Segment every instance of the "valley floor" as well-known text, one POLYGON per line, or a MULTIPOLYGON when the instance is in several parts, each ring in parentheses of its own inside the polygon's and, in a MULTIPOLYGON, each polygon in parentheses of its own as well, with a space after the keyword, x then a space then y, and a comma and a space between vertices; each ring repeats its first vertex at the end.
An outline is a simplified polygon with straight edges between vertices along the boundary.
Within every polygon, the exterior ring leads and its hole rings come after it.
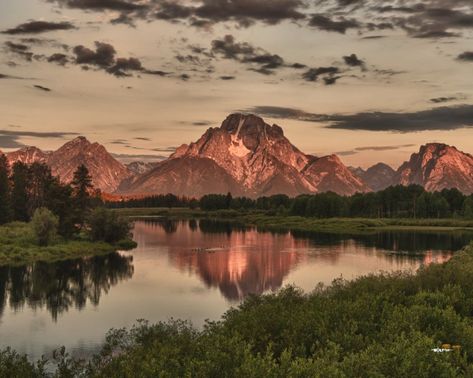
POLYGON ((114 245, 103 242, 94 242, 80 239, 74 240, 64 240, 60 239, 48 246, 38 246, 31 232, 29 225, 25 223, 15 222, 0 227, 0 266, 7 265, 22 265, 38 261, 54 261, 71 259, 95 255, 108 254, 116 251, 120 249, 127 249, 132 248, 136 245, 133 241, 129 240, 114 245))

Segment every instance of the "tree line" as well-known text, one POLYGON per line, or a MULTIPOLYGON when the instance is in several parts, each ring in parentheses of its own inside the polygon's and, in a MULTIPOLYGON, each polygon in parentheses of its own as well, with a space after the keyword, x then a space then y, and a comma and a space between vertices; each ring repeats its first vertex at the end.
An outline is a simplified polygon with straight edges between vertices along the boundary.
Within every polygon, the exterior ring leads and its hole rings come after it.
POLYGON ((245 197, 234 197, 230 194, 211 194, 203 196, 198 200, 185 197, 179 197, 172 194, 154 196, 107 203, 109 207, 131 208, 136 207, 184 207, 195 208, 199 207, 203 210, 208 211, 227 209, 240 210, 265 210, 275 214, 294 215, 322 218, 341 217, 390 218, 432 218, 461 217, 473 219, 473 196, 464 194, 456 189, 446 189, 435 192, 429 192, 419 185, 403 186, 399 185, 390 187, 379 192, 359 193, 349 196, 342 196, 332 192, 328 192, 316 194, 306 194, 291 198, 284 194, 260 197, 256 199, 245 197))
POLYGON ((43 163, 36 162, 31 164, 25 164, 19 161, 10 166, 5 155, 0 154, 0 225, 15 221, 31 223, 39 245, 47 245, 57 234, 64 239, 69 239, 78 236, 86 227, 91 240, 100 240, 112 243, 128 237, 130 229, 129 222, 104 209, 100 191, 94 188, 90 174, 85 164, 78 166, 70 183, 62 183, 58 177, 53 176, 50 167, 43 163))
POLYGON ((276 213, 312 217, 321 218, 344 217, 389 218, 434 218, 457 217, 473 218, 473 196, 464 194, 456 189, 446 189, 436 192, 428 192, 422 186, 416 185, 405 186, 397 185, 378 192, 358 193, 351 196, 342 196, 332 192, 328 192, 311 195, 301 195, 291 199, 285 195, 276 195, 268 197, 261 197, 255 200, 244 197, 232 198, 230 194, 224 195, 206 195, 200 199, 200 207, 204 210, 231 209, 239 210, 244 209, 268 210, 276 213))

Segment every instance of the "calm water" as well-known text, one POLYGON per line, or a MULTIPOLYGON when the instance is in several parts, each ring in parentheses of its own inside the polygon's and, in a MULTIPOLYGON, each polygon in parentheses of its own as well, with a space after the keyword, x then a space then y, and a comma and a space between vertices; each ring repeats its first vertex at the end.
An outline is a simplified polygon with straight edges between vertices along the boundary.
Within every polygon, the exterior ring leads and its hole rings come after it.
POLYGON ((229 308, 251 293, 260 293, 276 290, 287 284, 295 284, 309 292, 319 281, 327 284, 341 276, 347 279, 374 272, 417 268, 422 264, 445 261, 457 250, 469 242, 473 236, 459 233, 386 233, 357 237, 310 234, 272 233, 243 228, 224 223, 205 221, 143 221, 135 222, 134 235, 139 247, 132 252, 47 264, 41 263, 20 267, 0 267, 0 348, 11 346, 35 359, 62 345, 74 353, 84 356, 98 349, 102 342, 106 331, 113 327, 128 327, 143 318, 155 322, 173 317, 192 320, 198 326, 208 319, 217 319, 229 308))

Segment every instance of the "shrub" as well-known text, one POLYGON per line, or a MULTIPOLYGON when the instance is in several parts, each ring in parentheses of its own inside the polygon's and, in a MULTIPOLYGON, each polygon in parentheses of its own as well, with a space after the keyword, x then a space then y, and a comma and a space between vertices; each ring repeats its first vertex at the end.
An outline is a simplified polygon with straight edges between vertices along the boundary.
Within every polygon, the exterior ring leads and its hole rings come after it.
POLYGON ((37 241, 40 246, 46 246, 50 244, 57 236, 58 223, 58 217, 54 215, 51 211, 45 208, 36 209, 32 218, 31 224, 33 232, 37 241))
POLYGON ((116 212, 102 208, 97 208, 90 214, 88 225, 90 238, 94 241, 104 241, 110 243, 115 243, 124 239, 130 238, 131 224, 127 219, 119 216, 116 212))

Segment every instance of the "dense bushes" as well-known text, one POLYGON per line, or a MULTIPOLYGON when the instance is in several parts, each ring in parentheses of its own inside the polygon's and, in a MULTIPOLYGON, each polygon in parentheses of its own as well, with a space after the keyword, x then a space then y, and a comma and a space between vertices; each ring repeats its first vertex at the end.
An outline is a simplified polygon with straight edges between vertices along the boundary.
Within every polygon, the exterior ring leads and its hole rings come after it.
MULTIPOLYGON (((142 322, 130 330, 119 329, 110 332, 102 351, 87 364, 81 364, 62 353, 59 362, 62 376, 111 377, 346 377, 453 377, 473 376, 473 247, 456 255, 446 264, 425 266, 416 274, 399 273, 367 276, 351 282, 337 280, 329 287, 318 286, 310 295, 289 286, 276 294, 250 297, 238 307, 228 311, 221 321, 208 323, 199 331, 183 320, 151 325, 142 322), (431 350, 444 344, 459 345, 452 352, 435 353, 431 350)), ((0 357, 0 376, 7 371, 4 366, 23 373, 25 377, 43 377, 40 369, 27 364, 18 356, 4 352, 0 357)))
POLYGON ((88 219, 88 223, 90 238, 94 241, 104 241, 110 243, 115 243, 119 241, 130 237, 131 225, 128 219, 121 217, 115 212, 102 208, 96 208, 91 213, 88 219))
POLYGON ((52 242, 57 236, 58 223, 59 223, 58 217, 53 214, 52 212, 45 208, 37 208, 32 218, 31 222, 31 226, 37 241, 40 246, 46 246, 52 242))

